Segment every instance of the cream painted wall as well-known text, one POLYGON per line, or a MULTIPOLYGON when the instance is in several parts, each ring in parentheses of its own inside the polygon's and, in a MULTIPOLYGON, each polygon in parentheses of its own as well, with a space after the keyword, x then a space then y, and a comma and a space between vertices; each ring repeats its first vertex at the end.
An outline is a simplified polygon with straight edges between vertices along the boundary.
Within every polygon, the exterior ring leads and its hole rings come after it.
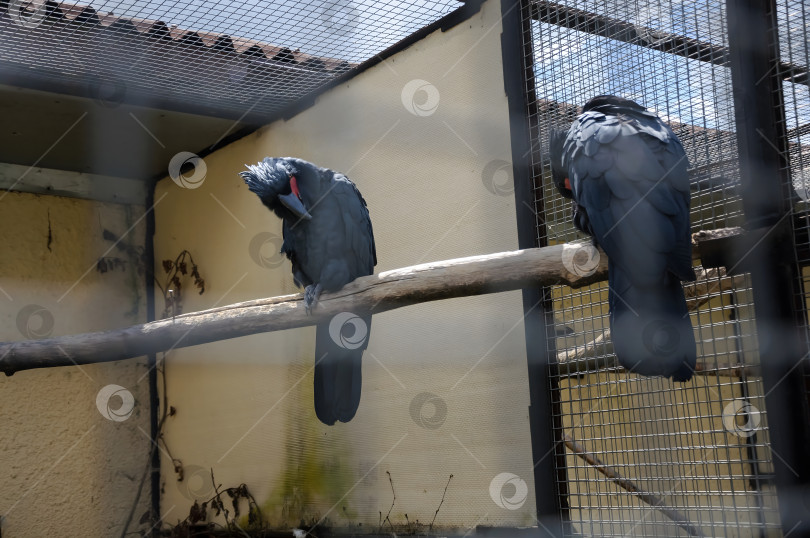
MULTIPOLYGON (((0 487, 0 526, 4 537, 81 536, 112 536, 120 534, 131 505, 149 452, 149 403, 145 359, 102 364, 27 371, 0 377, 0 467, 4 471, 0 487), (121 385, 135 397, 131 415, 121 422, 105 419, 96 404, 99 391, 110 384, 121 385)), ((0 228, 5 236, 0 265, 0 340, 9 341, 110 329, 146 321, 144 279, 131 268, 100 274, 95 269, 96 262, 113 244, 101 238, 103 228, 124 237, 123 243, 142 247, 144 242, 143 208, 48 196, 0 192, 0 228)), ((150 507, 147 483, 130 530, 139 529, 138 518, 150 507)), ((109 409, 116 412, 123 402, 118 395, 109 400, 109 409)), ((115 248, 108 255, 122 256, 115 248)))
MULTIPOLYGON (((193 500, 211 497, 210 468, 225 487, 246 483, 274 527, 285 528, 326 518, 333 525, 374 532, 393 502, 390 476, 397 498, 389 516, 394 525, 430 524, 452 473, 434 528, 534 524, 534 512, 525 343, 520 292, 420 304, 375 316, 364 366, 361 408, 352 422, 329 427, 318 423, 312 408, 313 328, 283 331, 172 351, 167 358, 167 403, 178 410, 166 425, 166 440, 173 457, 182 460, 188 478, 179 483, 164 453, 162 512, 170 524, 185 518, 193 500), (491 481, 503 472, 517 474, 517 480, 495 492, 499 507, 490 494, 491 481), (522 481, 529 491, 509 510, 500 498, 511 498, 522 481)), ((498 195, 493 186, 506 181, 511 159, 506 96, 502 85, 500 3, 491 0, 471 19, 446 32, 439 31, 321 96, 315 105, 287 121, 274 123, 204 158, 206 178, 193 189, 183 188, 167 177, 156 188, 157 261, 189 248, 207 284, 205 295, 186 295, 185 311, 294 292, 289 263, 276 256, 281 224, 246 187, 236 173, 266 156, 296 156, 345 173, 356 183, 367 201, 374 226, 380 271, 424 262, 518 248, 511 183, 498 195), (258 264, 257 245, 267 233, 264 252, 267 268, 258 264)))

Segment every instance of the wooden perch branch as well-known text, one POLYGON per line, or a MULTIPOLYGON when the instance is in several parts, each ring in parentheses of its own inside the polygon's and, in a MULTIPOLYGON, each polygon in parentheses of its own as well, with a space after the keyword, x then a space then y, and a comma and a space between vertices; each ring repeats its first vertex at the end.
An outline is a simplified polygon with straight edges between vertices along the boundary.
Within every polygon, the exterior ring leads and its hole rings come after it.
MULTIPOLYGON (((358 315, 375 314, 422 302, 499 292, 533 286, 568 285, 572 287, 582 287, 605 279, 607 275, 607 256, 601 251, 596 267, 587 266, 584 276, 572 273, 575 264, 588 263, 587 242, 461 258, 396 269, 357 279, 337 292, 324 294, 310 316, 304 310, 301 294, 254 300, 187 314, 121 329, 38 340, 0 343, 0 370, 9 375, 21 370, 112 361, 259 333, 314 325, 347 310, 358 315), (586 261, 577 259, 578 248, 582 250, 586 261)), ((702 239, 714 237, 708 231, 702 239)))
POLYGON ((622 477, 620 473, 607 465, 590 453, 567 434, 563 434, 563 440, 567 448, 617 485, 637 497, 644 502, 654 507, 684 530, 691 536, 706 536, 684 514, 667 505, 664 499, 646 491, 627 478, 622 477))

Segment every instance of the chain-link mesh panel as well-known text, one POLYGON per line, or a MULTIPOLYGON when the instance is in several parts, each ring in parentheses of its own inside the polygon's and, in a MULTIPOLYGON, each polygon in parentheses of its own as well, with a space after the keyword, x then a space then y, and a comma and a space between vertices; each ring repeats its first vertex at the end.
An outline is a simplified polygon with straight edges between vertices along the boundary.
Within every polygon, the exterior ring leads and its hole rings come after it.
POLYGON ((774 69, 775 75, 783 80, 782 89, 785 106, 785 126, 788 171, 785 177, 790 178, 789 190, 792 197, 793 219, 796 247, 796 258, 802 282, 798 289, 802 295, 797 298, 797 304, 804 314, 805 329, 807 334, 807 325, 808 292, 810 285, 810 214, 810 128, 810 89, 807 69, 799 66, 810 66, 810 41, 808 37, 808 25, 810 21, 810 6, 801 1, 783 0, 777 3, 776 17, 778 22, 779 34, 774 41, 779 43, 779 52, 782 63, 774 69))
POLYGON ((193 104, 200 113, 241 118, 267 119, 298 99, 457 8, 461 4, 455 0, 378 3, 367 1, 332 0, 325 2, 305 2, 284 0, 249 3, 226 1, 205 2, 198 0, 116 2, 100 1, 85 5, 56 2, 5 0, 0 3, 0 80, 40 78, 44 87, 57 86, 107 101, 137 98, 139 102, 158 104, 174 101, 193 104))
MULTIPOLYGON (((760 536, 779 532, 779 520, 755 329, 751 282, 747 274, 728 276, 724 269, 695 267, 699 280, 684 286, 698 348, 698 372, 690 382, 678 383, 626 373, 616 361, 610 336, 606 282, 581 289, 552 287, 555 341, 550 351, 558 361, 551 371, 560 390, 553 391, 561 431, 556 434, 566 445, 565 485, 573 533, 591 536, 668 536, 689 535, 760 536)), ((539 244, 553 244, 584 238, 572 226, 570 201, 559 196, 551 181, 547 147, 549 130, 568 126, 589 98, 611 93, 638 101, 667 121, 684 144, 690 164, 692 231, 738 226, 743 223, 732 82, 728 66, 725 2, 714 0, 687 2, 663 0, 633 2, 574 0, 560 3, 530 1, 532 56, 524 58, 533 75, 536 98, 529 108, 539 244)), ((805 80, 784 82, 794 184, 807 174, 809 104, 805 80)), ((791 51, 778 66, 782 79, 806 77, 807 53, 806 6, 798 0, 780 8, 780 38, 791 51)))

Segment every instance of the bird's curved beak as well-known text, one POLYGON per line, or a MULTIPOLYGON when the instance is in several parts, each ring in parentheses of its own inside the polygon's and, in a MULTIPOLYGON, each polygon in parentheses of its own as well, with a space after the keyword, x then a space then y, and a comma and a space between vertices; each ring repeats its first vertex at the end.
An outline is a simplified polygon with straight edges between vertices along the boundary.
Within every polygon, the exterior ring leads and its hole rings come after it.
POLYGON ((283 195, 279 195, 279 199, 285 207, 286 207, 295 215, 306 220, 310 220, 312 217, 307 210, 300 199, 293 193, 283 195))

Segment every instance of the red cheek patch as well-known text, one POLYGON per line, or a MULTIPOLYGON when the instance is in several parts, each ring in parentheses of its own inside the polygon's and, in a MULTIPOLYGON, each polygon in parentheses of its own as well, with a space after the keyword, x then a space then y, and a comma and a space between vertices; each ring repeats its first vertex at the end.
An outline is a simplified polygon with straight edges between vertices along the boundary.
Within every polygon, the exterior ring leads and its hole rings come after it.
POLYGON ((297 184, 297 180, 295 176, 291 176, 290 183, 291 189, 294 194, 300 199, 301 198, 299 190, 297 184))

